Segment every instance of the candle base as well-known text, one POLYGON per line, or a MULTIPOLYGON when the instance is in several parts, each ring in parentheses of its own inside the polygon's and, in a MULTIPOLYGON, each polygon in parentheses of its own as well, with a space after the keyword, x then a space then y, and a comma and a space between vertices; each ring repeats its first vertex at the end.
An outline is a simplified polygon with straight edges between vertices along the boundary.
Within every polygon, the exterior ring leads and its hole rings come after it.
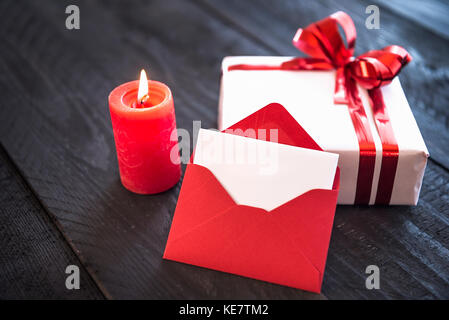
POLYGON ((181 168, 179 174, 174 176, 172 180, 167 180, 166 183, 155 186, 150 187, 136 184, 135 181, 126 179, 121 176, 120 178, 122 186, 129 191, 136 194, 143 195, 152 195, 161 193, 167 191, 171 189, 177 185, 180 179, 181 175, 181 168))

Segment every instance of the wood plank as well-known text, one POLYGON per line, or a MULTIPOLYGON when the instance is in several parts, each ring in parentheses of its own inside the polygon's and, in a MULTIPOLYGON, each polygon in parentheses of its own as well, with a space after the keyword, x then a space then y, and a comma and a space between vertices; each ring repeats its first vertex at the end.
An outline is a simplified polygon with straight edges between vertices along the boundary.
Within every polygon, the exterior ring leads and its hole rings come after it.
MULTIPOLYGON (((381 48, 393 44, 397 44, 406 48, 415 59, 400 73, 401 82, 432 158, 444 167, 449 168, 449 109, 446 107, 449 103, 448 79, 449 75, 449 44, 446 40, 426 29, 419 27, 415 23, 393 13, 389 10, 382 10, 381 29, 377 30, 369 30, 365 28, 365 8, 372 2, 366 1, 318 1, 305 3, 294 1, 288 1, 282 5, 273 6, 272 2, 268 0, 248 1, 231 0, 230 2, 195 0, 201 5, 223 22, 235 29, 240 31, 258 43, 269 49, 271 55, 302 55, 291 43, 291 39, 298 28, 309 24, 339 10, 343 10, 352 16, 358 31, 356 46, 356 55, 371 50, 381 48), (257 12, 257 14, 248 14, 248 12, 257 12)), ((246 53, 237 51, 237 55, 246 53)))
MULTIPOLYGON (((223 56, 241 54, 256 55, 276 54, 273 43, 252 33, 247 25, 240 25, 215 14, 208 5, 181 1, 124 2, 114 1, 93 2, 79 1, 81 12, 81 31, 64 30, 64 10, 69 1, 47 2, 45 7, 31 2, 4 1, 0 5, 0 35, 3 45, 0 55, 0 87, 3 93, 0 103, 0 139, 40 199, 60 224, 65 234, 85 259, 88 268, 114 298, 275 298, 305 299, 325 297, 244 278, 161 260, 180 186, 159 195, 145 197, 129 193, 120 185, 106 98, 112 88, 118 84, 136 78, 140 67, 148 68, 152 77, 168 83, 174 92, 178 126, 191 131, 192 120, 202 120, 203 127, 216 127, 216 121, 220 63, 223 56)), ((431 162, 426 175, 420 205, 416 207, 378 208, 338 207, 323 290, 332 298, 446 297, 447 266, 447 193, 448 173, 431 162), (383 279, 388 279, 380 291, 367 291, 364 285, 364 270, 367 264, 380 264, 383 279), (430 246, 423 239, 431 239, 441 247, 430 246)), ((328 13, 316 2, 301 3, 302 20, 313 19, 312 13, 323 16, 328 13)), ((267 10, 250 7, 251 17, 266 18, 267 10)), ((283 23, 271 24, 272 29, 266 36, 280 33, 283 23)), ((292 8, 292 3, 285 3, 286 8, 276 7, 275 15, 292 8)), ((238 9, 238 3, 229 3, 238 9)))
POLYGON ((11 162, 4 150, 0 147, 0 208, 0 299, 103 299, 104 297, 79 260, 53 223, 11 162), (66 277, 65 270, 68 265, 77 265, 80 269, 80 290, 68 290, 65 285, 66 277))
POLYGON ((402 206, 393 208, 385 207, 374 208, 351 206, 339 206, 336 213, 323 290, 326 296, 333 299, 363 297, 373 299, 447 299, 449 295, 449 232, 448 228, 449 218, 449 176, 446 170, 430 162, 425 177, 419 205, 415 207, 402 206), (366 276, 363 271, 370 264, 380 267, 381 283, 381 290, 366 290, 364 286, 366 276), (350 277, 339 274, 343 272, 355 272, 350 277), (355 273, 359 274, 358 280, 355 273))
POLYGON ((391 10, 395 13, 411 20, 421 26, 429 29, 433 32, 440 35, 444 38, 449 39, 449 22, 448 18, 449 14, 449 4, 444 0, 429 0, 425 1, 413 0, 397 2, 399 1, 375 0, 374 3, 377 3, 383 7, 391 10))

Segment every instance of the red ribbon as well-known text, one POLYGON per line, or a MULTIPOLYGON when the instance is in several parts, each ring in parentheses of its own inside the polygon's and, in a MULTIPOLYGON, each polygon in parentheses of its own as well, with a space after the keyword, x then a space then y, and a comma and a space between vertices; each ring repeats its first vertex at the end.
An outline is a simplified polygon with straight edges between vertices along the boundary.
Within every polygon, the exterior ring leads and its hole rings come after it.
POLYGON ((347 104, 360 147, 360 154, 355 204, 368 204, 370 200, 376 157, 376 149, 366 113, 359 95, 357 84, 368 90, 371 105, 377 130, 382 144, 382 161, 375 204, 389 204, 393 188, 399 153, 398 146, 384 102, 380 87, 390 83, 393 79, 407 63, 411 61, 411 57, 406 50, 399 46, 389 46, 379 50, 370 51, 357 57, 353 56, 356 37, 356 31, 355 26, 350 16, 343 12, 339 11, 302 29, 298 29, 293 41, 294 46, 311 57, 304 58, 295 58, 275 66, 242 64, 229 66, 228 70, 329 70, 336 69, 336 79, 334 99, 335 104, 347 104), (339 25, 345 33, 346 45, 339 31, 339 25))

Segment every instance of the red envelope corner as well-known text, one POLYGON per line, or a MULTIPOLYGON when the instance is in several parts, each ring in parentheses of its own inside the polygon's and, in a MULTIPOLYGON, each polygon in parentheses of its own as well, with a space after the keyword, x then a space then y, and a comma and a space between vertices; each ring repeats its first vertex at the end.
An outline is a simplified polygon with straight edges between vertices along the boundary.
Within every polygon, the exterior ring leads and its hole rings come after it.
MULTIPOLYGON (((163 258, 265 281, 320 293, 339 189, 339 169, 337 169, 332 190, 313 189, 287 202, 271 211, 244 205, 237 205, 213 174, 206 167, 188 163, 163 258)), ((278 142, 311 149, 322 150, 288 112, 282 105, 274 103, 263 108, 234 125, 230 129, 278 129, 278 142)))

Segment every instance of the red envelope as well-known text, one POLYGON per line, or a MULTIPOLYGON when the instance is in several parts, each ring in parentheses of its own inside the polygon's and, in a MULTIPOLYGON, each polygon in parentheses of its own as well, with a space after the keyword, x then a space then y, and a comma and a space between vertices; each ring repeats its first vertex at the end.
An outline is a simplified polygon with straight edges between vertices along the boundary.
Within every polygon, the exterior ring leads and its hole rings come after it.
MULTIPOLYGON (((190 163, 187 167, 163 258, 265 281, 320 293, 339 189, 339 169, 337 169, 332 190, 314 189, 299 196, 270 211, 249 206, 236 204, 211 171, 204 167, 190 163)), ((230 129, 268 129, 278 129, 278 139, 279 143, 323 151, 281 104, 270 104, 234 125, 230 129)))

